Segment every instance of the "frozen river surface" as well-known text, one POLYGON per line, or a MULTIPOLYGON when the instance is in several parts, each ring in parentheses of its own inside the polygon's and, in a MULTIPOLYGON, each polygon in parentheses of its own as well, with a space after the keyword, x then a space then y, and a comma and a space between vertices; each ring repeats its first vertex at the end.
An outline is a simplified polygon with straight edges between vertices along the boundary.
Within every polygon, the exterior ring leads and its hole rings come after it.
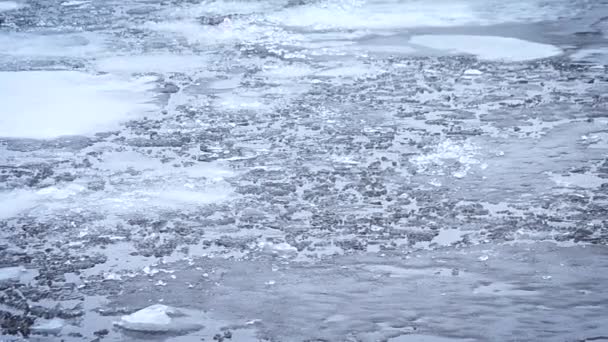
POLYGON ((0 341, 337 341, 341 342, 608 341, 608 32, 608 2, 604 0, 434 0, 277 0, 259 1, 139 0, 0 0, 0 341))

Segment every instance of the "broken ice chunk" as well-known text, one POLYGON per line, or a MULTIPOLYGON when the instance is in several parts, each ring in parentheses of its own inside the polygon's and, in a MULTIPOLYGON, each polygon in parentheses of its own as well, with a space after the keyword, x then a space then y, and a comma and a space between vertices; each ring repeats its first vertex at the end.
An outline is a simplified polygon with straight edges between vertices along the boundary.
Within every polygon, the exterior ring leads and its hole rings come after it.
POLYGON ((14 267, 0 268, 0 282, 17 281, 19 281, 21 276, 26 272, 25 268, 18 266, 19 267, 14 267))
POLYGON ((200 329, 204 326, 200 322, 200 316, 198 320, 194 311, 175 308, 160 304, 156 304, 135 312, 129 315, 122 316, 120 320, 114 323, 115 325, 128 330, 147 332, 167 333, 168 332, 186 332, 200 329))
POLYGON ((64 320, 58 318, 54 318, 49 320, 45 320, 41 322, 36 323, 32 328, 35 333, 44 334, 58 334, 61 330, 65 324, 64 320))

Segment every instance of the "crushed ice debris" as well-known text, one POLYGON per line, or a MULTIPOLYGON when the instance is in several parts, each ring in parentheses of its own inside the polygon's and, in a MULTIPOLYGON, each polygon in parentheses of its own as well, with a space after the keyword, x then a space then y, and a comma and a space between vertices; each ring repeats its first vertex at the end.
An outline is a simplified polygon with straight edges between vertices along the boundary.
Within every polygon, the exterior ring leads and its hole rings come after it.
POLYGON ((265 282, 265 285, 271 286, 276 284, 276 281, 272 280, 265 282))
POLYGON ((32 331, 42 334, 58 334, 64 326, 65 324, 64 320, 57 318, 52 318, 54 319, 39 321, 32 327, 32 331))
POLYGON ((162 280, 158 280, 155 284, 157 286, 165 286, 168 284, 162 280))
POLYGON ((185 332, 202 329, 203 325, 199 323, 202 320, 198 312, 191 310, 181 309, 159 304, 155 304, 135 312, 129 315, 122 316, 119 321, 114 322, 114 325, 128 330, 148 332, 185 332))
POLYGON ((432 179, 427 183, 433 186, 438 187, 442 186, 442 183, 440 182, 436 179, 432 179))
POLYGON ((121 275, 114 273, 109 272, 104 274, 104 280, 122 280, 122 279, 121 275))
POLYGON ((156 274, 160 271, 158 269, 154 269, 148 266, 146 266, 143 268, 143 272, 146 274, 151 276, 156 274))
POLYGON ((146 275, 152 276, 161 272, 171 274, 175 272, 176 271, 170 270, 153 268, 149 266, 145 266, 142 270, 146 275))

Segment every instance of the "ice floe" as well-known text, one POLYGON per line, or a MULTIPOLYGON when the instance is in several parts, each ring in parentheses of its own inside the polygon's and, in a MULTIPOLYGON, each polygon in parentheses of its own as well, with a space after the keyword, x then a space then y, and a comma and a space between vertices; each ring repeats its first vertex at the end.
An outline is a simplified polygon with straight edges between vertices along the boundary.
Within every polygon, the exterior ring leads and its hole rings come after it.
POLYGON ((0 72, 0 91, 3 95, 3 104, 0 110, 0 137, 49 138, 66 135, 89 134, 115 129, 123 121, 134 118, 156 107, 149 102, 152 96, 150 92, 154 86, 152 82, 156 78, 123 79, 110 75, 93 75, 72 71, 29 71, 27 72, 0 72))
POLYGON ((136 331, 147 332, 167 333, 172 332, 184 332, 196 330, 203 328, 200 317, 196 317, 196 312, 190 310, 180 309, 160 304, 155 304, 135 312, 129 315, 122 316, 120 320, 113 324, 124 329, 136 331))
POLYGON ((474 55, 483 60, 495 60, 513 62, 517 62, 538 59, 553 57, 561 54, 562 50, 556 46, 507 37, 466 35, 418 35, 411 38, 410 43, 420 46, 446 52, 452 54, 469 54, 474 55))
POLYGON ((21 277, 26 271, 25 268, 21 267, 7 267, 5 268, 0 268, 0 282, 14 281, 18 281, 21 277))
POLYGON ((35 333, 44 334, 58 334, 62 329, 65 325, 65 321, 59 318, 54 318, 49 320, 37 321, 36 324, 31 328, 35 333))
POLYGON ((18 3, 13 1, 0 1, 0 12, 8 11, 17 9, 23 6, 18 3))

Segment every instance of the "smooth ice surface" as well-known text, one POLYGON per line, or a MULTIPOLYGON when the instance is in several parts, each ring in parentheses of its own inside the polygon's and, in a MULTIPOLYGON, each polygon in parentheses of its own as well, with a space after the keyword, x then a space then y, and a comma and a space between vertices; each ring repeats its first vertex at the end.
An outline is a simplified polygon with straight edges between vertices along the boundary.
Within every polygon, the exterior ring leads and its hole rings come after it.
POLYGON ((429 48, 450 53, 461 54, 472 54, 483 60, 498 60, 514 62, 546 58, 558 55, 562 53, 561 49, 551 45, 532 42, 508 37, 486 36, 462 35, 420 35, 411 37, 410 43, 429 48))
POLYGON ((132 189, 132 184, 127 184, 123 187, 117 187, 116 191, 103 195, 88 191, 83 185, 73 185, 62 187, 53 186, 34 191, 22 189, 0 193, 0 219, 7 219, 21 214, 46 211, 61 212, 68 210, 74 210, 93 209, 98 212, 105 212, 118 214, 131 213, 152 208, 163 209, 185 210, 202 205, 225 201, 232 195, 232 191, 228 185, 223 182, 213 182, 197 186, 187 183, 180 185, 170 178, 178 178, 180 175, 167 173, 165 178, 160 176, 155 183, 149 183, 146 189, 132 189))
POLYGON ((198 323, 196 319, 188 314, 184 311, 179 309, 160 304, 156 304, 140 310, 132 314, 123 316, 114 324, 120 327, 129 330, 148 332, 181 332, 191 330, 196 330, 202 328, 202 324, 198 323))
POLYGON ((25 269, 22 267, 9 267, 5 268, 0 268, 0 282, 12 281, 16 281, 20 279, 21 276, 25 273, 25 269))
POLYGON ((429 335, 413 334, 407 334, 409 335, 404 335, 394 338, 389 339, 388 342, 472 342, 476 340, 470 339, 452 338, 436 336, 429 335))
POLYGON ((448 246, 453 244, 462 240, 463 236, 467 233, 461 231, 458 229, 442 229, 436 237, 432 241, 432 242, 442 246, 448 246))
POLYGON ((314 4, 306 6, 291 8, 270 17, 270 19, 288 26, 303 27, 321 30, 335 28, 345 28, 349 29, 360 28, 381 29, 426 26, 450 26, 478 21, 478 18, 469 5, 465 3, 446 1, 433 2, 413 1, 398 3, 394 1, 374 1, 366 3, 358 1, 334 1, 325 3, 321 6, 314 4))
POLYGON ((18 9, 20 6, 21 8, 20 4, 17 3, 12 1, 0 1, 0 12, 8 11, 18 9))
POLYGON ((49 320, 44 320, 35 324, 32 328, 32 330, 38 333, 43 334, 56 334, 60 332, 65 325, 65 320, 58 318, 54 318, 49 320))
POLYGON ((149 102, 152 98, 149 92, 153 87, 152 78, 144 78, 129 80, 106 75, 99 76, 70 71, 32 71, 30 72, 0 72, 0 92, 3 96, 3 104, 0 110, 0 136, 5 137, 49 138, 65 135, 90 134, 117 128, 120 122, 136 117, 154 108, 149 102))
POLYGON ((334 29, 390 29, 420 27, 449 27, 461 25, 482 25, 529 20, 540 20, 555 17, 561 10, 560 4, 556 4, 552 7, 544 6, 543 2, 534 0, 530 1, 505 4, 501 1, 453 1, 445 0, 433 1, 415 0, 407 1, 385 0, 375 0, 369 1, 352 0, 348 1, 330 1, 312 2, 303 6, 293 6, 282 11, 268 16, 271 20, 287 26, 300 27, 317 30, 334 29))
POLYGON ((104 58, 97 61, 97 68, 102 71, 107 72, 123 73, 127 74, 134 73, 157 72, 157 73, 180 72, 192 71, 198 69, 203 69, 207 66, 207 61, 204 56, 188 55, 157 54, 151 55, 119 56, 104 58))
POLYGON ((104 52, 104 40, 102 36, 88 33, 72 34, 45 34, 45 35, 26 33, 0 33, 0 46, 4 47, 0 50, 0 55, 17 56, 52 57, 86 57, 104 52))

